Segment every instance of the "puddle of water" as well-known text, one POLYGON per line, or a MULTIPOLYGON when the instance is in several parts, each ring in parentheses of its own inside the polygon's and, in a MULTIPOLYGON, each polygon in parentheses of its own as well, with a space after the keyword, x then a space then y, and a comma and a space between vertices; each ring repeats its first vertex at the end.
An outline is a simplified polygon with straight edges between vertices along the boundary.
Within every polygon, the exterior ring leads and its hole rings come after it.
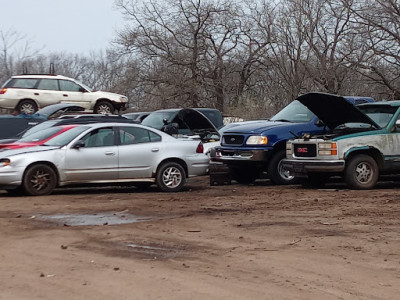
POLYGON ((171 250, 159 247, 147 246, 138 245, 134 244, 129 244, 126 246, 137 249, 150 250, 158 250, 165 251, 169 251, 171 250))
POLYGON ((57 223, 64 224, 70 226, 79 226, 102 225, 114 225, 127 224, 141 222, 150 221, 154 219, 150 217, 137 216, 130 214, 125 213, 105 212, 107 213, 95 214, 68 214, 46 215, 38 216, 39 219, 49 220, 57 223))

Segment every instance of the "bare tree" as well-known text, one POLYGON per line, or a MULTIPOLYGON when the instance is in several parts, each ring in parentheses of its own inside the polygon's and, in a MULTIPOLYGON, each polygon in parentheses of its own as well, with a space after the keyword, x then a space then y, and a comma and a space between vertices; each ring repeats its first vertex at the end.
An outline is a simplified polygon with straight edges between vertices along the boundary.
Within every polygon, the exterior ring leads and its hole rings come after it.
POLYGON ((35 56, 40 51, 32 49, 30 41, 26 37, 26 36, 12 29, 6 31, 0 30, 0 70, 2 70, 0 73, 0 79, 2 83, 15 73, 22 72, 22 65, 23 61, 31 58, 35 56))
POLYGON ((356 16, 356 21, 359 27, 359 32, 363 35, 365 44, 368 46, 368 59, 361 65, 364 69, 363 74, 367 80, 385 88, 385 90, 380 89, 383 96, 392 99, 400 99, 400 4, 398 0, 367 0, 363 1, 357 0, 351 1, 347 0, 342 2, 349 7, 356 16))
POLYGON ((215 103, 215 106, 222 110, 224 103, 224 84, 225 60, 230 52, 236 47, 238 25, 236 21, 238 18, 232 1, 228 0, 221 1, 199 0, 174 0, 167 3, 163 1, 150 1, 139 7, 134 1, 118 0, 117 4, 130 22, 130 27, 126 27, 119 35, 119 43, 129 53, 134 53, 141 58, 143 68, 149 70, 143 79, 148 82, 148 93, 161 99, 168 104, 198 107, 215 103))

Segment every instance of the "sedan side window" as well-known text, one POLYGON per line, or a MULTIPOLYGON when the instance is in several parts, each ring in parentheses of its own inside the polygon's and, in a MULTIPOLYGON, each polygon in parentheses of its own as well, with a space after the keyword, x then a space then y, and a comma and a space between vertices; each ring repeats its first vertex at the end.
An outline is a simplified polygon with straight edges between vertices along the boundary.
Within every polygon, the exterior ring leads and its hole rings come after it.
POLYGON ((137 127, 121 127, 120 130, 120 144, 123 145, 135 144, 144 143, 148 143, 154 141, 158 140, 157 139, 154 135, 159 136, 155 134, 152 135, 152 132, 146 129, 137 127))
POLYGON ((114 140, 114 132, 112 128, 108 128, 103 128, 97 129, 92 131, 82 138, 83 141, 85 145, 85 147, 96 147, 111 146, 115 145, 114 140))

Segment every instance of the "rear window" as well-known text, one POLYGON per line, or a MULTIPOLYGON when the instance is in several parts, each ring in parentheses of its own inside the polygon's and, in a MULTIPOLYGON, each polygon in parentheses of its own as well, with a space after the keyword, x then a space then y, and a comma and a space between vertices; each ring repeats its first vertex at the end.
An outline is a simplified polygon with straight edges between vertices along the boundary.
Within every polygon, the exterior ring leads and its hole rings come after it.
POLYGON ((13 78, 3 87, 8 88, 18 88, 31 89, 35 88, 36 84, 38 81, 38 79, 30 78, 13 78))

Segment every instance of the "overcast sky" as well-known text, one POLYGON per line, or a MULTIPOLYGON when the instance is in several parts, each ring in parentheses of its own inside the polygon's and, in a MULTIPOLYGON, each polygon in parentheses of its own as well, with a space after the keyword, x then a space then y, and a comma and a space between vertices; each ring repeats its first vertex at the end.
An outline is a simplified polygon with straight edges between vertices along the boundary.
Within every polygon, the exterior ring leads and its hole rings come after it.
POLYGON ((31 47, 37 49, 44 49, 40 51, 45 52, 61 51, 78 54, 88 54, 92 51, 103 50, 107 48, 110 42, 115 36, 115 30, 123 28, 123 18, 121 13, 114 8, 114 0, 0 0, 1 7, 0 28, 3 33, 12 30, 17 31, 20 35, 24 35, 30 42, 31 47))

